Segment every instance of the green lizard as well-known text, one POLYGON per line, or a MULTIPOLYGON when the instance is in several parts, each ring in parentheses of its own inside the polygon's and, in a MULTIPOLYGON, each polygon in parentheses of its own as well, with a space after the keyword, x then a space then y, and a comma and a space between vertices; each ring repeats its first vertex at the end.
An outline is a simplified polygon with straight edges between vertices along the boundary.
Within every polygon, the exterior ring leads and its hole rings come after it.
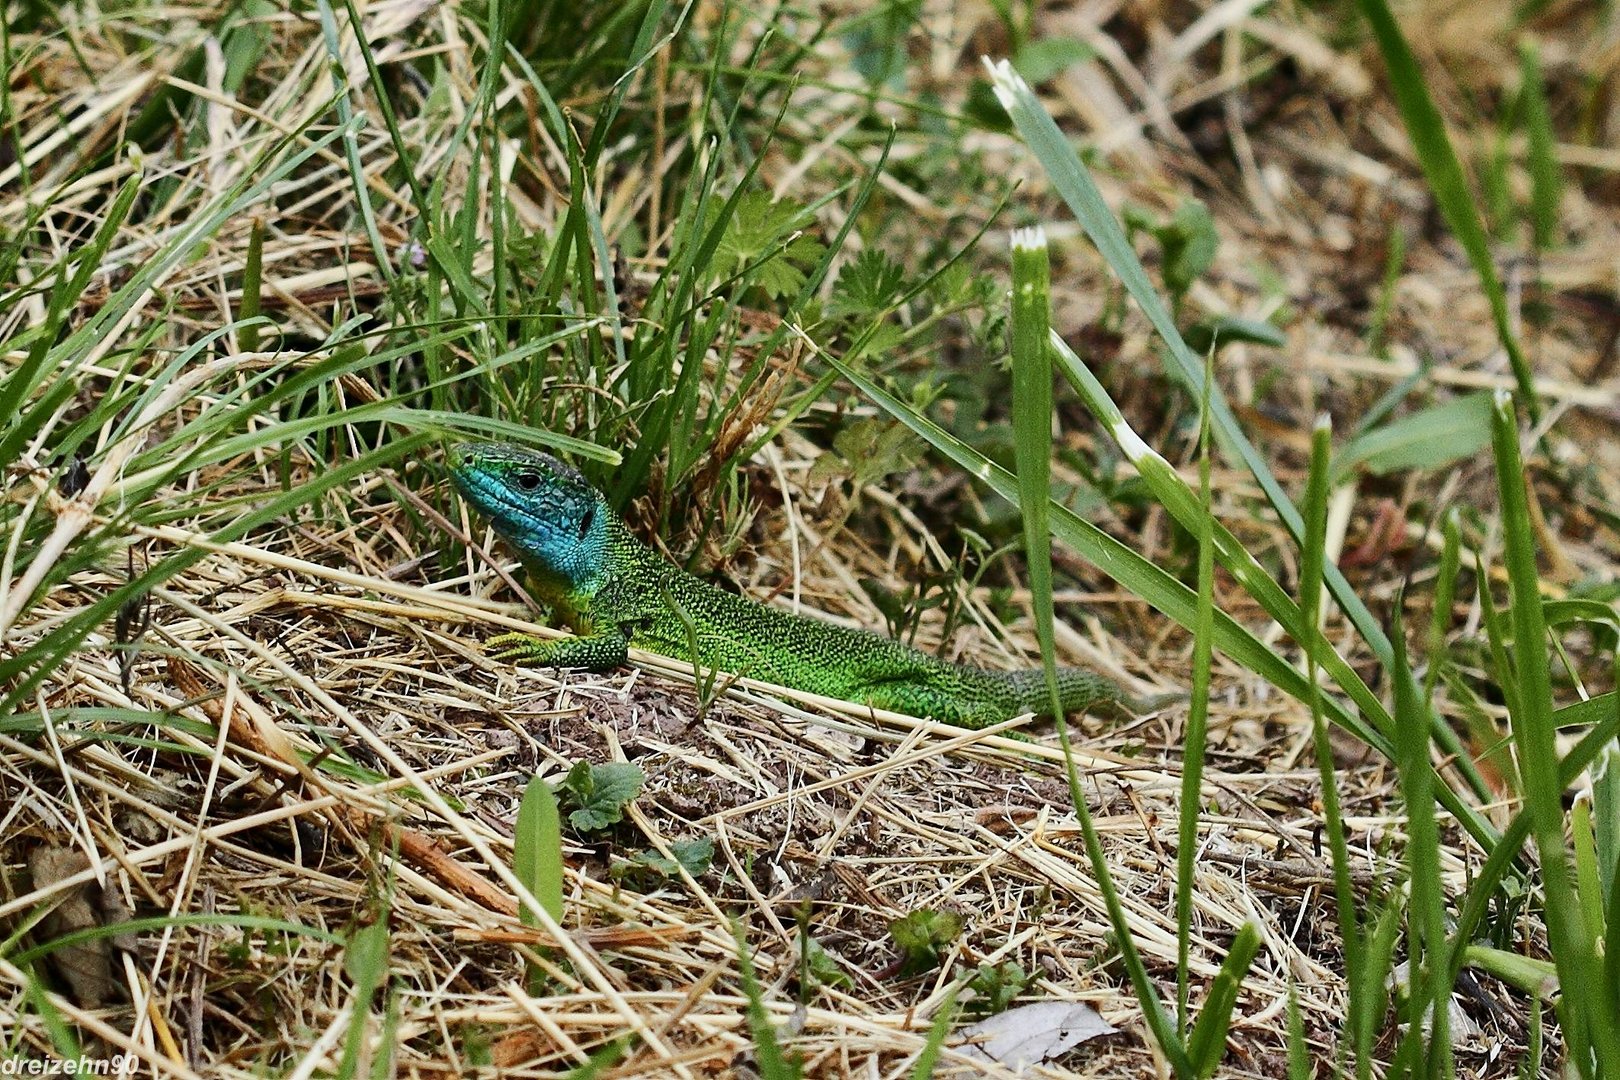
MULTIPOLYGON (((550 641, 519 634, 500 635, 487 644, 496 657, 526 664, 604 670, 626 663, 628 646, 816 694, 972 728, 988 726, 1024 713, 1051 714, 1049 693, 1042 670, 995 671, 950 663, 879 635, 793 614, 734 595, 684 572, 638 540, 597 491, 576 470, 548 456, 509 444, 478 443, 457 445, 449 452, 454 484, 519 555, 540 598, 579 635, 550 641)), ((1109 679, 1088 670, 1062 667, 1057 675, 1064 710, 1081 711, 1099 703, 1141 712, 1158 702, 1136 702, 1109 679)))

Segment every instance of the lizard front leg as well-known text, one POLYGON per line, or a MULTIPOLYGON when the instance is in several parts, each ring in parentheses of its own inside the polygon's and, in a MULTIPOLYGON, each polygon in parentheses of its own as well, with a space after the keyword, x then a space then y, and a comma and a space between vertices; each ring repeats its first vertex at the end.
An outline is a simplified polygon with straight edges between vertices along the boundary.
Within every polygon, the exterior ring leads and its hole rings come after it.
POLYGON ((550 640, 519 633, 502 634, 485 642, 485 651, 495 659, 513 662, 525 666, 545 666, 561 668, 580 668, 592 671, 609 670, 627 662, 628 634, 619 626, 605 626, 584 635, 550 640))

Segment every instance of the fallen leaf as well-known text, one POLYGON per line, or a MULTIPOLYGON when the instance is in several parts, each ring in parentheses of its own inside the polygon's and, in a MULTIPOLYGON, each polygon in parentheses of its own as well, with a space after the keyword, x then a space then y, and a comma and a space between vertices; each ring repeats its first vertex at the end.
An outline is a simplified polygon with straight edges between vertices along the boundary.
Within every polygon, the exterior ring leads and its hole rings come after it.
MULTIPOLYGON (((112 965, 114 948, 133 948, 132 935, 121 934, 55 949, 47 955, 47 963, 67 985, 76 1002, 88 1007, 99 1007, 119 997, 119 984, 115 979, 112 965)), ((127 922, 132 916, 114 890, 103 891, 92 881, 72 888, 40 924, 38 936, 44 943, 76 931, 127 922)), ((41 846, 29 853, 28 864, 34 888, 42 891, 86 869, 90 863, 82 852, 66 848, 41 846)))
POLYGON ((1077 1002, 1044 1001, 1011 1009, 959 1030, 966 1043, 959 1049, 969 1056, 995 1061, 1017 1070, 1044 1063, 1088 1040, 1117 1032, 1092 1006, 1077 1002))

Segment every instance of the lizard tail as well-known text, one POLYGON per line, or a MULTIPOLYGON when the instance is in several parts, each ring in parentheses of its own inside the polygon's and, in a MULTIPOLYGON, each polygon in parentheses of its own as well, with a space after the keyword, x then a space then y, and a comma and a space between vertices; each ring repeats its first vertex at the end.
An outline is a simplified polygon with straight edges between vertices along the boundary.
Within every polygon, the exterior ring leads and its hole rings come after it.
MULTIPOLYGON (((1056 674, 1060 701, 1066 714, 1085 712, 1098 705, 1107 706, 1138 716, 1185 698, 1186 694, 1174 693, 1144 697, 1131 695, 1112 680, 1089 669, 1073 667, 1059 667, 1056 674)), ((1036 668, 1009 672, 1011 687, 1018 700, 1017 708, 1045 715, 1051 714, 1051 699, 1043 669, 1036 668)))

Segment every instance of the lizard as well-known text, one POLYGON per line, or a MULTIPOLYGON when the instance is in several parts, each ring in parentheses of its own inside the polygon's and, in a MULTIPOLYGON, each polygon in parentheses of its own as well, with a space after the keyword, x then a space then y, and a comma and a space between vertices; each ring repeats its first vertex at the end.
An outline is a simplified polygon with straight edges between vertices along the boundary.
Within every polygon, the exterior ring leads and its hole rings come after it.
MULTIPOLYGON (((548 455, 513 444, 484 442, 456 444, 448 451, 452 482, 465 499, 486 517, 523 564, 537 597, 576 633, 553 641, 522 634, 499 634, 484 645, 492 657, 525 665, 604 671, 625 664, 632 646, 679 660, 841 700, 977 730, 1024 714, 1051 715, 1051 700, 1043 669, 1000 671, 952 663, 871 631, 841 626, 752 601, 684 571, 642 542, 579 471, 548 455)), ((1066 714, 1101 705, 1140 714, 1175 696, 1138 701, 1107 677, 1084 668, 1062 667, 1056 671, 1060 702, 1066 714)))

